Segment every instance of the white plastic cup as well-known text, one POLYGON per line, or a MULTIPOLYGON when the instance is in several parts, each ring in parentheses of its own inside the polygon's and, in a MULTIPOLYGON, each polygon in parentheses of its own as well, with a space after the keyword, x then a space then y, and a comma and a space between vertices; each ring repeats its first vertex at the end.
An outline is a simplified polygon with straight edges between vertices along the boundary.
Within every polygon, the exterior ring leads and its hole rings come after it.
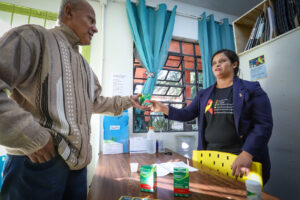
POLYGON ((246 180, 245 182, 247 193, 247 199, 250 200, 261 200, 261 186, 259 182, 252 180, 246 180))
POLYGON ((138 170, 138 163, 130 163, 130 166, 131 172, 137 172, 138 170))

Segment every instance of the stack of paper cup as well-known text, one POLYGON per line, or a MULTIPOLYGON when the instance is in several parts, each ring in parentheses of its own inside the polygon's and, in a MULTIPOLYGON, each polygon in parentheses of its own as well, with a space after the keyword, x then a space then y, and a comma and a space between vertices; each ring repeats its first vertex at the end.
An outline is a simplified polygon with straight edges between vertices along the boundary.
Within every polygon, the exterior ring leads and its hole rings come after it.
POLYGON ((259 182, 252 180, 247 180, 245 181, 247 193, 247 199, 250 200, 261 200, 261 186, 259 182))
POLYGON ((131 172, 137 172, 138 170, 138 163, 130 163, 130 166, 131 172))

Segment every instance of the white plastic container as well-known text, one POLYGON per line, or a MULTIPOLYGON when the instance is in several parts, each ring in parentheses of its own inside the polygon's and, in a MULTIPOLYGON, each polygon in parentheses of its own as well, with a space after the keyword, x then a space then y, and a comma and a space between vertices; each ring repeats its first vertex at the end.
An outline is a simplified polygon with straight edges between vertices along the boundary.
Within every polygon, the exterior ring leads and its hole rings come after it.
POLYGON ((259 182, 252 180, 246 180, 245 182, 247 193, 247 199, 250 200, 261 200, 261 186, 259 182))
POLYGON ((153 127, 149 127, 149 129, 147 135, 147 153, 152 154, 156 153, 156 139, 155 134, 153 130, 153 127))

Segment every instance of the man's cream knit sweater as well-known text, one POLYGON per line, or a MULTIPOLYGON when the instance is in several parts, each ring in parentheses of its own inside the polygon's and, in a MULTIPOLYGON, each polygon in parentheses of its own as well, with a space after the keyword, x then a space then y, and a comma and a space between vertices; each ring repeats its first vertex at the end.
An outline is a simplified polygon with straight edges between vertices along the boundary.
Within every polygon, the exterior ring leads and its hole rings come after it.
POLYGON ((51 134, 54 138, 58 146, 58 152, 66 161, 70 169, 80 169, 86 166, 91 160, 90 130, 90 120, 93 112, 114 115, 119 115, 126 109, 132 106, 130 98, 117 96, 113 97, 105 97, 101 96, 101 87, 95 75, 87 62, 78 52, 79 39, 73 31, 63 24, 61 26, 48 30, 36 25, 27 25, 16 28, 10 31, 0 39, 0 145, 4 145, 9 154, 20 155, 28 155, 42 148, 48 141, 51 134), (6 94, 5 90, 11 91, 10 97, 6 94))

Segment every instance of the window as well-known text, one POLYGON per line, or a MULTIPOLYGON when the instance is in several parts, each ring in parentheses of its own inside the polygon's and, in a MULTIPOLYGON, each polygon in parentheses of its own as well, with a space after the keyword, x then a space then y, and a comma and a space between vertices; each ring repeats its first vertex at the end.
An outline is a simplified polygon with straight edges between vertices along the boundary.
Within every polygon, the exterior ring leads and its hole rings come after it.
MULTIPOLYGON (((6 3, 0 2, 0 26, 1 28, 0 33, 0 37, 11 28, 26 24, 36 24, 44 27, 48 29, 53 28, 56 24, 58 14, 44 10, 40 10, 21 6, 13 4, 6 3)), ((85 57, 88 62, 90 61, 90 50, 91 52, 90 46, 80 46, 80 50, 81 54, 85 57)))
POLYGON ((43 26, 47 28, 51 28, 55 26, 56 21, 57 17, 57 14, 43 10, 41 10, 25 7, 12 4, 0 2, 0 10, 1 22, 12 28, 18 26, 25 24, 37 24, 43 26))
MULTIPOLYGON (((193 98, 194 98, 198 91, 202 89, 202 68, 200 50, 199 45, 195 43, 191 43, 180 41, 172 40, 170 46, 167 59, 165 65, 159 74, 158 79, 151 99, 163 102, 166 105, 170 105, 177 108, 182 108, 190 104, 193 98)), ((140 132, 146 132, 148 126, 153 126, 155 131, 174 132, 178 131, 182 132, 187 131, 196 131, 198 128, 196 119, 192 121, 183 123, 166 119, 162 113, 146 112, 138 114, 134 108, 133 115, 133 132, 137 133, 140 132)), ((134 49, 133 78, 133 94, 140 94, 147 77, 145 73, 146 69, 142 67, 137 58, 136 48, 134 49)))

